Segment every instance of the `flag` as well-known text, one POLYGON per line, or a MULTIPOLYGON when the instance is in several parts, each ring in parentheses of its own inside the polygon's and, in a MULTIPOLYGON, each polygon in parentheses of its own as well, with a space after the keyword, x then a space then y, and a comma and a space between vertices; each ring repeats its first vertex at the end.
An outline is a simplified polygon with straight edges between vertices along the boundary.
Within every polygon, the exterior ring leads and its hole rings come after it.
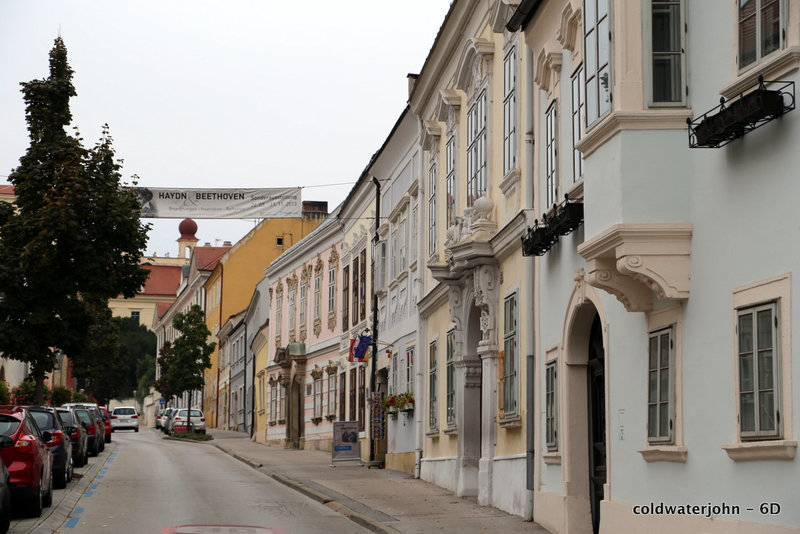
POLYGON ((356 342, 356 338, 352 338, 350 341, 349 354, 348 361, 353 363, 354 359, 354 350, 356 342))
MULTIPOLYGON (((358 338, 358 342, 352 355, 360 362, 364 362, 367 358, 367 351, 372 342, 372 338, 370 336, 362 335, 358 338)), ((356 340, 352 340, 353 342, 356 340)))

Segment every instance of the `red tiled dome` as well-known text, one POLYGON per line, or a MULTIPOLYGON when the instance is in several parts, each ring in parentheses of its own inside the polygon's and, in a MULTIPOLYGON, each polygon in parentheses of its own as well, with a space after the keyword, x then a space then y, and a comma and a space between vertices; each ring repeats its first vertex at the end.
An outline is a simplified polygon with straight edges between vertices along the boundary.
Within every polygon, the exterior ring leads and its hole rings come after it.
POLYGON ((195 236, 198 227, 195 221, 189 218, 182 220, 179 225, 178 229, 181 235, 180 239, 198 240, 195 236))

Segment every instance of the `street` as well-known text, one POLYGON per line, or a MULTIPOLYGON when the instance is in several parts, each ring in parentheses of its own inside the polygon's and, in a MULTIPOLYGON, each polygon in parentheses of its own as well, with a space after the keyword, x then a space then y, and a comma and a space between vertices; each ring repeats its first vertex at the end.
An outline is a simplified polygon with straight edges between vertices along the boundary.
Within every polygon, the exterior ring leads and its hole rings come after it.
POLYGON ((149 428, 140 432, 115 432, 104 453, 92 459, 87 467, 76 471, 81 475, 64 490, 55 490, 53 506, 37 519, 14 518, 10 533, 38 532, 140 534, 146 533, 265 532, 315 533, 328 530, 335 532, 368 532, 343 516, 258 472, 208 444, 171 441, 149 428), (251 528, 226 528, 226 526, 247 526, 251 528), (187 525, 207 525, 203 529, 187 525))

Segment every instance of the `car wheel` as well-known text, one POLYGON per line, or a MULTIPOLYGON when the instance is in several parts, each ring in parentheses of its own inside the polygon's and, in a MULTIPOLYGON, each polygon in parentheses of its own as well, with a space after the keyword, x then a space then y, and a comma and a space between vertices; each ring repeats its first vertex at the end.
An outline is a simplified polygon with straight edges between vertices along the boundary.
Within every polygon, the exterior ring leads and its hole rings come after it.
POLYGON ((42 514, 43 504, 41 485, 42 481, 40 481, 40 487, 35 489, 28 504, 28 511, 30 516, 34 517, 38 517, 42 514))
POLYGON ((85 464, 85 460, 86 454, 80 454, 80 448, 77 452, 78 456, 76 459, 73 455, 74 465, 76 467, 83 467, 85 464))
MULTIPOLYGON (((105 436, 105 443, 111 443, 111 435, 110 433, 105 436)), ((113 430, 112 431, 113 433, 113 430)))
POLYGON ((54 471, 52 476, 53 480, 53 486, 58 489, 62 489, 66 487, 67 483, 68 470, 65 468, 63 472, 56 472, 54 471))
POLYGON ((67 475, 66 480, 67 483, 72 481, 74 473, 74 462, 72 458, 73 457, 71 457, 69 462, 67 475))
POLYGON ((135 432, 139 432, 139 428, 137 426, 134 430, 135 432))
POLYGON ((85 466, 88 462, 89 455, 88 446, 87 447, 84 452, 83 460, 82 461, 82 465, 85 466))
POLYGON ((42 505, 45 507, 49 507, 52 505, 53 491, 53 479, 52 474, 49 481, 47 493, 42 497, 42 505))
POLYGON ((98 452, 103 452, 105 448, 105 440, 100 440, 99 445, 98 452))

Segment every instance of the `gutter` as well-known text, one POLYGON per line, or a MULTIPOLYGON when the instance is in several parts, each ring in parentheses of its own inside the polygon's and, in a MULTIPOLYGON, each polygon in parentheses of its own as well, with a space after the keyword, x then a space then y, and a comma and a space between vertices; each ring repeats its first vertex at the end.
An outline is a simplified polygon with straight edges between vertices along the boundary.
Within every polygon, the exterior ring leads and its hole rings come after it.
POLYGON ((524 31, 526 27, 542 2, 542 0, 523 0, 516 9, 510 18, 508 23, 506 24, 506 28, 511 32, 515 32, 521 29, 524 31))

